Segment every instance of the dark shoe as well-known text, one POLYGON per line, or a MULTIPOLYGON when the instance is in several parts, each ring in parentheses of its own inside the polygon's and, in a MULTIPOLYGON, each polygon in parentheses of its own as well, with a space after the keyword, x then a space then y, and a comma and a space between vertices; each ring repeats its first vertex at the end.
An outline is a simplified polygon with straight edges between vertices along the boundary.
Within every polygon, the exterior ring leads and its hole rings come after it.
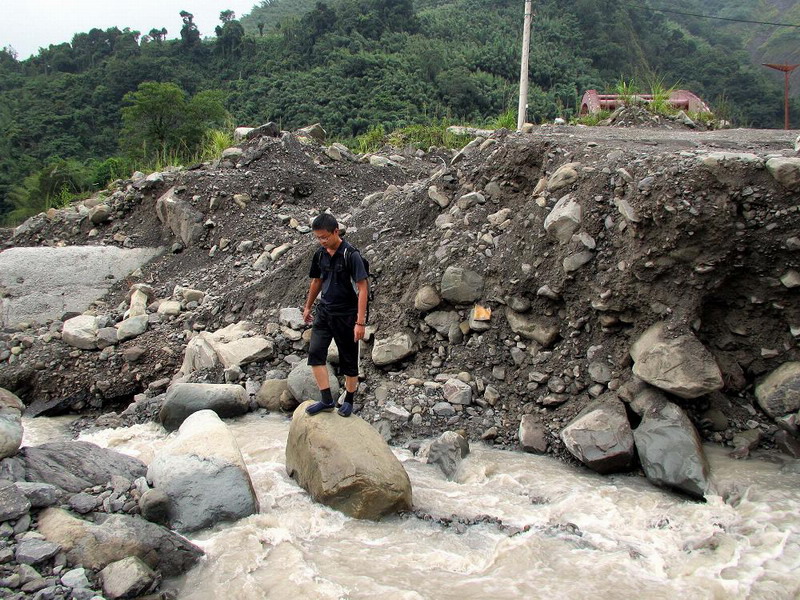
POLYGON ((341 406, 340 406, 338 410, 338 414, 343 417, 349 417, 352 413, 353 409, 353 405, 348 402, 343 402, 341 406))
POLYGON ((331 411, 335 408, 333 403, 329 404, 319 401, 307 407, 306 410, 307 414, 311 415, 315 415, 320 412, 327 411, 325 412, 331 411))

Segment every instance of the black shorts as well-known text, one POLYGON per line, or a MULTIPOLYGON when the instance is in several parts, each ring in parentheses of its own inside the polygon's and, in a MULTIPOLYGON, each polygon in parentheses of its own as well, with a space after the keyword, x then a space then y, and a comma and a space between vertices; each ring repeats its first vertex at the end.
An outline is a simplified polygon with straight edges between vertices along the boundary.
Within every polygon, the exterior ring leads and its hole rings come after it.
POLYGON ((340 365, 342 373, 346 376, 357 377, 359 373, 358 364, 358 343, 354 339, 354 331, 357 315, 331 315, 326 310, 318 308, 313 325, 308 358, 308 365, 313 366, 321 366, 327 363, 328 348, 332 339, 335 341, 339 352, 340 365))

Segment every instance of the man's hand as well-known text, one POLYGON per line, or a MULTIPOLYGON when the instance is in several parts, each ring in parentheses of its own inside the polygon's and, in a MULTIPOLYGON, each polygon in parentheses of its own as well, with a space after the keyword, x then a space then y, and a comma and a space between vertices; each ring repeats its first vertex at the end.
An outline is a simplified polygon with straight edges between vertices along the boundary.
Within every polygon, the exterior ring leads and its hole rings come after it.
POLYGON ((358 342, 358 341, 362 340, 365 336, 365 326, 363 325, 356 324, 354 328, 354 341, 358 342))
POLYGON ((311 308, 304 307, 303 312, 303 317, 304 321, 308 324, 311 324, 313 321, 313 316, 311 308))

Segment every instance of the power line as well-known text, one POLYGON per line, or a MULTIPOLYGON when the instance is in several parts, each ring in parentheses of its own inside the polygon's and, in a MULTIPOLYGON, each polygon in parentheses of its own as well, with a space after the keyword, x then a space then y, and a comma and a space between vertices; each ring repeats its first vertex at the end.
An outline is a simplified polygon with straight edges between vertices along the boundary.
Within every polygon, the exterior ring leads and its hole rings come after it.
POLYGON ((771 26, 796 28, 800 29, 800 25, 794 24, 769 22, 741 19, 721 17, 666 9, 661 9, 636 5, 630 4, 624 4, 630 8, 647 11, 695 17, 741 23, 753 24, 771 26))

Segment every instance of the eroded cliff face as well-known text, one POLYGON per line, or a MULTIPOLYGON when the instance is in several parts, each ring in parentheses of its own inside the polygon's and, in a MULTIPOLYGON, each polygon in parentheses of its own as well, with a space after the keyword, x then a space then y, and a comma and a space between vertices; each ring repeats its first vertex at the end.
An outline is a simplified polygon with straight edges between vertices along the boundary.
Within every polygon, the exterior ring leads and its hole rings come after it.
MULTIPOLYGON (((149 418, 163 390, 179 372, 187 342, 201 331, 214 331, 245 320, 274 344, 273 355, 228 370, 214 365, 184 376, 188 381, 241 382, 254 395, 262 381, 285 378, 295 361, 305 357, 307 335, 278 319, 280 309, 303 305, 313 241, 308 225, 316 213, 330 209, 347 229, 346 237, 370 260, 376 297, 370 309, 371 341, 364 345, 361 414, 398 438, 422 437, 455 428, 507 447, 517 447, 521 417, 538 424, 547 451, 566 457, 559 432, 592 400, 644 379, 686 410, 705 438, 732 445, 738 432, 759 429, 762 445, 773 446, 779 425, 755 403, 754 386, 766 374, 799 358, 800 210, 797 160, 789 133, 741 131, 703 132, 558 127, 537 129, 532 135, 501 132, 472 143, 457 154, 388 150, 375 157, 355 157, 294 134, 253 139, 220 163, 120 184, 117 190, 92 202, 109 206, 109 219, 90 219, 88 207, 37 217, 23 225, 5 246, 107 244, 172 249, 118 284, 88 310, 114 327, 130 308, 131 285, 146 284, 148 326, 140 336, 96 350, 78 350, 61 340, 62 322, 31 324, 5 334, 0 385, 16 391, 36 411, 122 410, 135 396, 142 409, 105 417, 106 423, 149 418), (411 345, 405 356, 376 367, 370 357, 373 347, 398 334, 411 345), (647 356, 676 354, 680 359, 637 368, 630 348, 657 325, 658 339, 645 337, 647 356), (717 366, 719 382, 707 371, 677 368, 697 361, 717 366), (202 299, 188 302, 176 285, 202 291, 202 299), (167 301, 178 302, 176 310, 158 310, 167 301), (467 387, 452 393, 458 380, 467 387)), ((792 430, 797 410, 781 416, 780 426, 792 430)))

